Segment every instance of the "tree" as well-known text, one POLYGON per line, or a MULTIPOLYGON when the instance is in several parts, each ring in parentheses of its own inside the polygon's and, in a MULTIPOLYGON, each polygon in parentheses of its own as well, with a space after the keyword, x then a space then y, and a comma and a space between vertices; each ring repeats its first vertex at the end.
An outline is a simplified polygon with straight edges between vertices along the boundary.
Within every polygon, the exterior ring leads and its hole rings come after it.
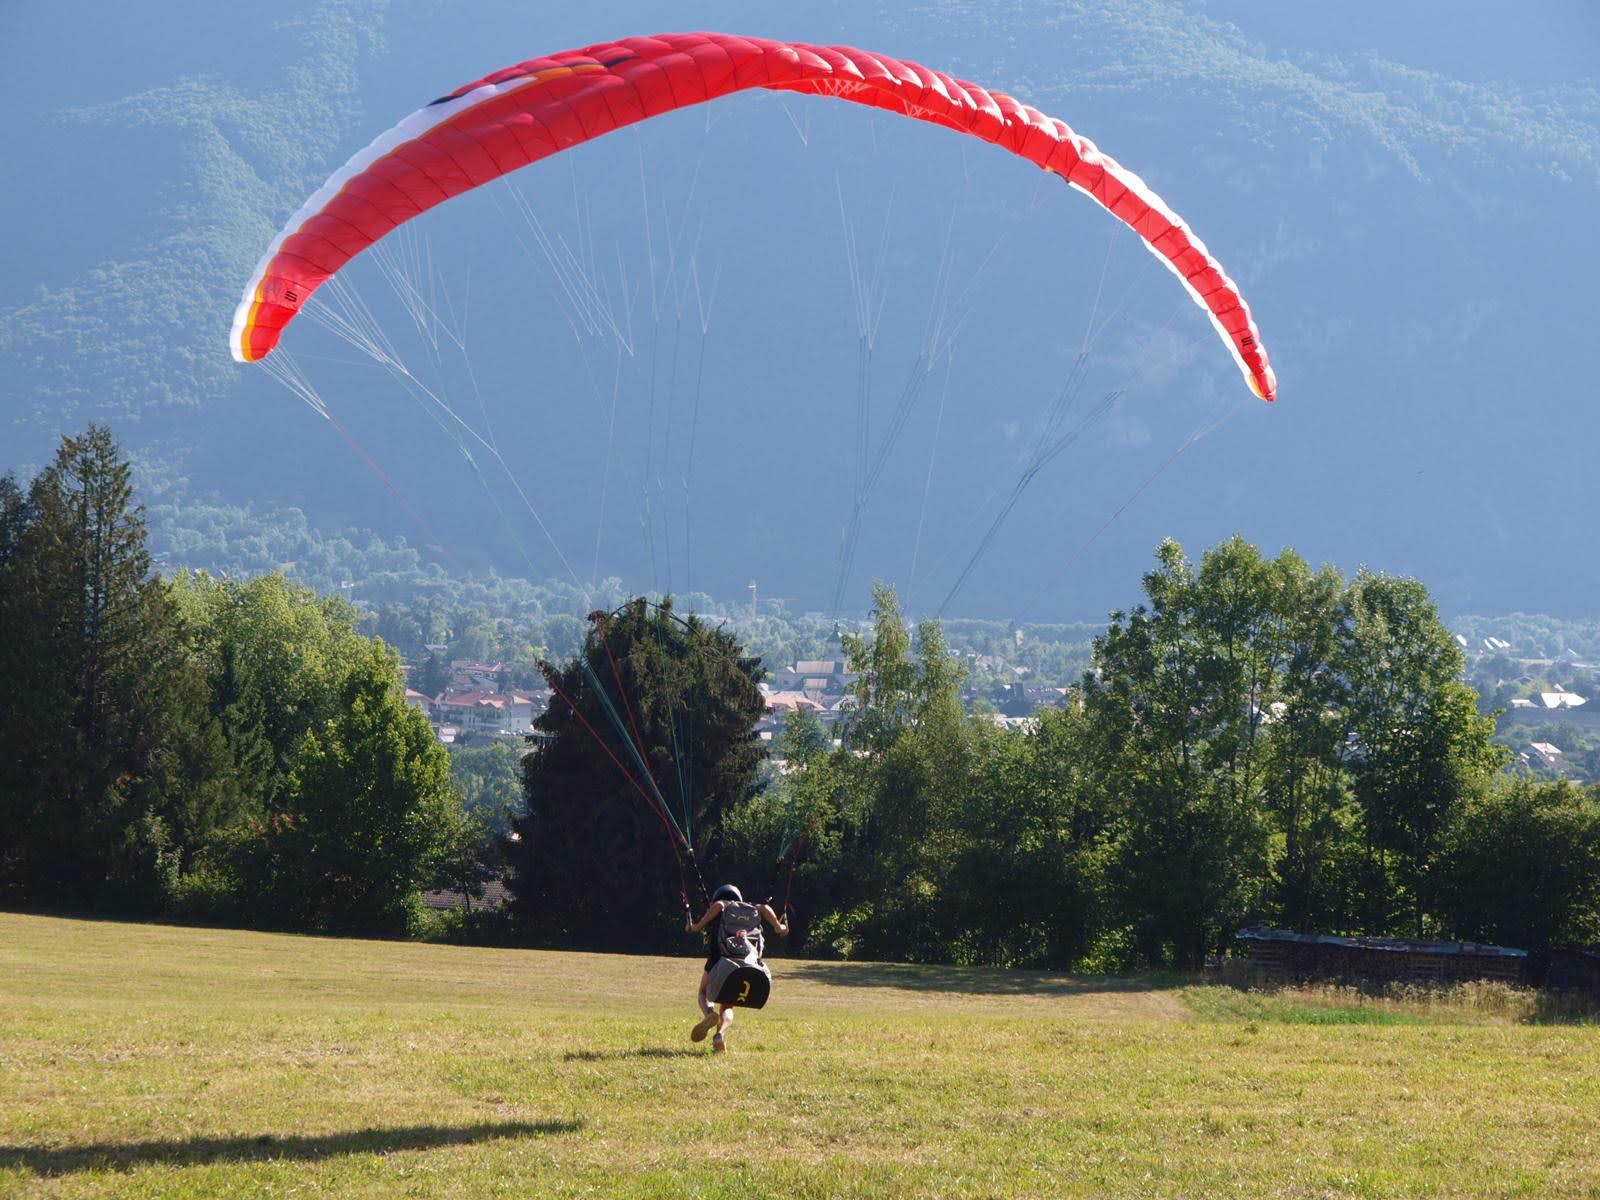
POLYGON ((421 623, 412 612, 393 603, 380 606, 370 630, 390 645, 397 646, 407 643, 423 644, 426 640, 421 623))
POLYGON ((1338 663, 1346 680, 1346 721, 1354 751, 1350 768, 1353 792, 1361 811, 1365 848, 1362 922, 1370 932, 1392 932, 1404 925, 1416 936, 1425 936, 1437 900, 1432 873, 1441 838, 1461 806, 1505 761, 1505 752, 1491 743, 1495 719, 1478 714, 1475 694, 1461 681, 1462 659, 1458 644, 1439 620, 1435 606, 1421 582, 1361 572, 1349 587, 1349 622, 1338 663))
POLYGON ((1084 678, 1085 707, 1092 745, 1116 819, 1111 875, 1117 907, 1130 926, 1142 959, 1194 968, 1257 905, 1267 852, 1257 748, 1270 676, 1282 649, 1269 637, 1271 597, 1258 554, 1237 539, 1204 558, 1198 576, 1176 542, 1167 541, 1157 550, 1158 567, 1143 579, 1149 605, 1113 615, 1110 628, 1095 643, 1095 670, 1084 678))
POLYGON ((334 713, 310 729, 301 743, 291 777, 292 806, 272 847, 278 911, 292 916, 300 927, 399 934, 408 930, 409 906, 420 889, 432 881, 445 855, 457 846, 463 822, 459 793, 450 785, 448 754, 435 739, 425 718, 404 700, 398 681, 398 662, 381 643, 369 642, 357 664, 338 681, 334 713))
POLYGON ((829 839, 808 876, 807 885, 833 906, 815 925, 812 944, 844 955, 1007 966, 1070 967, 1089 950, 1098 914, 1095 896, 1103 874, 1099 845, 1105 829, 1094 781, 1082 766, 1084 721, 1076 710, 1043 714, 1033 735, 999 727, 988 710, 965 714, 959 697, 964 665, 948 653, 941 626, 929 621, 908 632, 891 589, 880 586, 875 592, 870 632, 846 641, 852 669, 858 672, 840 751, 827 755, 785 752, 804 767, 785 776, 777 790, 799 797, 821 794, 829 839))
POLYGON ((64 438, 52 463, 31 483, 25 500, 11 479, 0 490, 0 627, 6 631, 0 662, 0 816, 8 835, 0 856, 0 887, 29 902, 152 911, 162 906, 177 874, 238 807, 218 729, 206 708, 207 690, 162 582, 151 576, 142 510, 134 501, 128 466, 106 428, 92 424, 82 436, 64 438))
POLYGON ((0 571, 4 571, 21 551, 25 532, 31 515, 31 509, 27 497, 18 485, 13 474, 9 473, 0 478, 0 571))
POLYGON ((170 588, 210 682, 212 710, 223 724, 234 760, 233 771, 259 819, 268 820, 288 808, 292 774, 306 733, 336 714, 343 679, 369 655, 374 642, 356 633, 354 608, 340 598, 324 596, 275 572, 244 581, 220 579, 196 572, 177 575, 170 588))
POLYGON ((821 722, 810 708, 798 706, 788 712, 779 736, 778 757, 783 761, 803 767, 826 755, 831 748, 831 742, 821 722))
POLYGON ((504 741, 496 740, 484 746, 469 746, 454 745, 449 748, 452 781, 462 794, 466 809, 491 829, 503 834, 509 832, 510 822, 522 809, 520 750, 504 741))
POLYGON ((1234 924, 1264 919, 1308 930, 1423 934, 1440 924, 1438 866, 1444 832, 1505 759, 1489 740, 1494 720, 1478 715, 1475 695, 1460 679, 1461 655, 1420 582, 1362 573, 1348 584, 1329 567, 1315 573, 1290 550, 1269 561, 1238 537, 1207 551, 1196 570, 1171 541, 1158 550, 1158 568, 1144 578, 1148 604, 1114 618, 1094 648, 1095 668, 1084 681, 1088 754, 1105 782, 1111 825, 1109 872, 1118 919, 1127 920, 1141 958, 1196 966, 1206 949, 1223 947, 1234 924))
POLYGON ((0 478, 0 629, 6 631, 0 637, 0 895, 14 900, 26 898, 28 870, 24 843, 26 825, 31 819, 36 802, 27 743, 31 738, 30 722, 25 706, 27 682, 36 669, 30 630, 39 622, 37 607, 25 601, 20 585, 19 557, 24 553, 28 528, 34 515, 29 498, 9 473, 0 478))
POLYGON ((1344 850, 1355 840, 1352 831, 1357 818, 1347 774, 1349 748, 1345 675, 1338 669, 1340 638, 1348 623, 1345 581, 1331 566, 1313 573, 1299 556, 1285 550, 1271 565, 1276 577, 1281 665, 1271 691, 1260 698, 1263 715, 1269 716, 1262 797, 1276 829, 1270 892, 1273 920, 1303 932, 1347 926, 1350 914, 1344 850))
POLYGON ((550 655, 557 659, 566 659, 578 654, 585 644, 586 630, 584 624, 578 617, 559 613, 549 616, 544 623, 543 637, 550 655))
POLYGON ((958 722, 946 714, 919 726, 903 740, 899 754, 916 746, 931 769, 928 776, 936 802, 929 806, 926 828, 906 832, 921 847, 911 879, 926 881, 921 943, 907 947, 919 958, 989 966, 1065 967, 1082 952, 1081 928, 1072 910, 1079 898, 1070 878, 1070 833, 1062 816, 1074 797, 1049 788, 1038 772, 1034 738, 997 727, 986 713, 958 722))
POLYGON ((753 728, 764 711, 757 661, 747 656, 730 632, 673 614, 670 601, 655 606, 641 599, 595 618, 580 651, 564 668, 548 670, 557 695, 534 725, 540 738, 522 766, 526 812, 513 823, 521 838, 508 845, 515 910, 527 934, 544 943, 651 950, 679 943, 679 891, 698 892, 696 869, 686 859, 691 845, 699 863, 729 872, 750 870, 739 849, 721 839, 722 819, 754 789, 764 752, 753 728), (685 859, 682 877, 673 856, 685 859))
POLYGON ((843 722, 842 737, 847 746, 877 756, 888 750, 905 730, 938 706, 959 705, 958 689, 966 668, 947 655, 943 632, 937 621, 926 620, 917 627, 915 642, 903 619, 894 589, 880 582, 873 585, 872 628, 868 635, 845 634, 843 641, 846 657, 856 677, 850 689, 851 704, 843 722))
POLYGON ((874 584, 871 628, 865 635, 847 634, 842 641, 850 670, 855 674, 841 726, 841 743, 826 780, 838 796, 837 851, 826 896, 832 911, 816 924, 816 933, 839 954, 943 960, 948 956, 934 901, 948 868, 952 844, 934 831, 949 828, 950 809, 965 774, 965 724, 958 691, 965 667, 947 655, 942 630, 936 621, 923 621, 913 634, 906 625, 892 587, 874 584))
POLYGON ((1600 792, 1580 789, 1567 781, 1549 782, 1504 778, 1481 795, 1471 797, 1456 811, 1443 839, 1437 890, 1440 922, 1458 938, 1504 943, 1542 955, 1555 945, 1600 945, 1600 792))
POLYGON ((766 783, 722 819, 722 840, 726 846, 739 848, 742 865, 734 874, 744 880, 748 898, 769 899, 776 906, 789 905, 791 924, 789 945, 798 951, 806 946, 809 925, 838 895, 838 820, 844 792, 832 743, 820 721, 806 708, 796 708, 786 716, 766 783), (799 909, 791 902, 798 896, 799 909))
POLYGON ((449 759, 419 712, 404 702, 398 659, 379 641, 358 635, 353 608, 274 573, 246 581, 222 580, 195 572, 174 579, 171 589, 210 681, 212 708, 225 731, 235 779, 246 801, 244 825, 204 855, 187 911, 257 924, 394 933, 405 929, 414 892, 431 881, 432 864, 462 822, 459 792, 449 780, 449 759))
POLYGON ((452 810, 450 819, 440 832, 438 861, 432 881, 437 888, 463 895, 470 910, 473 901, 482 899, 487 884, 498 877, 505 867, 504 842, 476 815, 458 807, 452 810))
MULTIPOLYGON (((1032 815, 1026 838, 1014 844, 1035 848, 1043 870, 1034 869, 1031 889, 1024 891, 1043 926, 1043 962, 1034 963, 1064 970, 1077 967, 1115 923, 1108 919, 1107 886, 1108 850, 1115 814, 1108 800, 1107 781, 1095 769, 1092 743, 1093 731, 1081 704, 1064 710, 1039 712, 1036 731, 1021 742, 1024 750, 1012 787, 1032 815)), ((989 878, 1008 876, 999 859, 989 878)), ((1107 962, 1089 964, 1103 971, 1107 962)))
POLYGON ((436 652, 431 652, 412 674, 408 682, 410 687, 427 696, 436 698, 443 693, 451 678, 450 661, 436 652))
POLYGON ((456 631, 451 641, 453 653, 464 659, 480 662, 492 663, 501 657, 506 632, 485 608, 474 607, 458 612, 456 631))

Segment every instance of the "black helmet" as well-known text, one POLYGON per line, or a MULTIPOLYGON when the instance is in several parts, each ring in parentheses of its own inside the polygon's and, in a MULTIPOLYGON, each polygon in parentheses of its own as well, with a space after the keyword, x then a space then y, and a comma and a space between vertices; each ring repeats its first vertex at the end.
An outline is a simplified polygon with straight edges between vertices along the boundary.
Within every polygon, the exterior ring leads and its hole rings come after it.
POLYGON ((742 895, 739 889, 731 884, 725 884, 718 887, 713 894, 712 899, 718 901, 737 901, 742 902, 742 895))

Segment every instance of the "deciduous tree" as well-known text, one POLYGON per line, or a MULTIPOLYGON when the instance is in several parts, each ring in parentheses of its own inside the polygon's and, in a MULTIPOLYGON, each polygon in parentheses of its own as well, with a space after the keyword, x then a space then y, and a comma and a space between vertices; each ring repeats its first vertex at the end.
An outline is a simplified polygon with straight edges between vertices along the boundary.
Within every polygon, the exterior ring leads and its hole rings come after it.
POLYGON ((432 881, 445 854, 454 847, 462 820, 460 795, 450 784, 447 752, 436 740, 425 718, 403 699, 394 655, 379 643, 369 642, 357 662, 338 680, 333 713, 315 724, 302 740, 291 775, 291 805, 272 844, 278 911, 293 915, 296 925, 319 929, 403 933, 408 929, 409 908, 420 889, 432 881))

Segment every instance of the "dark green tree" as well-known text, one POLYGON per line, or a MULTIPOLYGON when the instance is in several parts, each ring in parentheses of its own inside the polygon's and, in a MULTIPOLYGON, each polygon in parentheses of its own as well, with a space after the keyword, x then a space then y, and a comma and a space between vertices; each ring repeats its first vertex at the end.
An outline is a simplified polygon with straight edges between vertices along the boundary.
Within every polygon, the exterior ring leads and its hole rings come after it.
POLYGON ((425 660, 416 667, 407 683, 413 689, 430 697, 439 697, 451 680, 450 662, 448 656, 435 652, 429 654, 425 660))
MULTIPOLYGON (((674 615, 670 605, 635 600, 594 622, 575 659, 550 674, 559 692, 537 722, 535 748, 523 761, 525 812, 513 825, 518 838, 508 844, 515 911, 528 936, 542 943, 643 950, 681 945, 680 875, 674 861, 675 829, 694 847, 699 864, 730 876, 759 869, 743 848, 722 843, 722 818, 752 793, 764 755, 753 726, 764 711, 757 661, 747 656, 731 633, 674 615)), ((690 893, 698 892, 693 868, 685 864, 690 893)))
POLYGON ((23 544, 23 536, 29 522, 30 508, 27 497, 18 484, 13 474, 8 473, 0 478, 0 571, 4 570, 18 554, 23 544))
POLYGON ((28 872, 25 858, 24 825, 32 816, 35 803, 30 747, 35 719, 30 715, 28 686, 39 686, 30 678, 39 666, 30 653, 31 629, 43 616, 25 597, 19 586, 21 571, 19 564, 32 514, 29 496, 19 487, 12 473, 0 477, 0 748, 0 896, 13 903, 25 902, 28 872))
POLYGON ((1569 782, 1505 778, 1481 795, 1469 798, 1456 812, 1441 846, 1437 891, 1440 923, 1452 936, 1511 945, 1541 955, 1558 945, 1600 946, 1600 792, 1580 789, 1569 782))
POLYGON ((6 631, 0 656, 0 814, 5 841, 0 847, 0 887, 25 902, 150 911, 162 906, 179 873, 219 827, 233 818, 238 802, 217 726, 208 711, 206 680, 192 657, 164 583, 151 575, 142 510, 134 501, 128 466, 106 428, 92 424, 82 436, 64 438, 54 459, 32 483, 24 500, 13 481, 0 490, 0 627, 6 631))

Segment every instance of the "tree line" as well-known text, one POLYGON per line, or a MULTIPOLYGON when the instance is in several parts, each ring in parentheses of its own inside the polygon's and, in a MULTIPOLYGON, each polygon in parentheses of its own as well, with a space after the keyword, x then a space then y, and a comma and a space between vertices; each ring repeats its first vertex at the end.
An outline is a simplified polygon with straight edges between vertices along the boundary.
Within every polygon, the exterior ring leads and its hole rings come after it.
MULTIPOLYGON (((908 626, 890 589, 877 588, 871 628, 845 642, 855 681, 841 720, 830 730, 803 709, 787 718, 774 764, 758 770, 735 720, 693 754, 743 766, 716 786, 688 786, 701 860, 759 897, 788 895, 785 855, 792 850, 799 950, 810 955, 1104 971, 1167 965, 1189 969, 1230 948, 1239 927, 1260 923, 1312 932, 1496 941, 1540 952, 1555 944, 1600 944, 1600 793, 1513 772, 1461 674, 1461 653, 1420 582, 1362 571, 1350 579, 1286 551, 1271 559, 1237 537, 1191 561, 1174 542, 1161 545, 1138 606, 1112 615, 1065 710, 1042 711, 1021 731, 962 705, 963 658, 950 654, 939 622, 908 626)), ((668 948, 678 943, 669 841, 621 767, 629 735, 603 716, 625 696, 655 715, 638 744, 662 770, 682 755, 662 712, 760 713, 751 677, 730 671, 672 685, 653 675, 647 621, 603 621, 563 683, 525 768, 526 806, 512 877, 524 930, 546 943, 668 948), (605 673, 608 649, 628 664, 619 677, 605 673)), ((738 660, 736 646, 721 646, 701 665, 738 660)))
POLYGON ((1348 579, 1329 566, 1315 572, 1292 550, 1271 559, 1236 537, 1191 561, 1174 541, 1161 545, 1137 607, 1114 613, 1066 710, 1039 712, 1031 734, 1001 729, 986 712, 964 713, 956 699, 960 668, 947 654, 937 622, 908 630, 890 590, 878 589, 872 631, 846 645, 860 678, 836 748, 805 717, 788 725, 782 754, 797 767, 779 780, 770 808, 824 806, 828 832, 802 873, 814 913, 809 948, 863 956, 1061 968, 1192 967, 1231 946, 1236 929, 1259 922, 1300 931, 1498 941, 1540 952, 1555 944, 1600 944, 1600 792, 1514 773, 1461 675, 1461 653, 1420 582, 1363 571, 1348 579))
POLYGON ((799 950, 818 955, 1094 970, 1196 965, 1254 922, 1320 932, 1468 938, 1528 947, 1600 943, 1600 794, 1512 772, 1424 586, 1413 580, 1312 568, 1290 550, 1270 559, 1237 537, 1191 561, 1174 542, 1161 546, 1137 607, 1112 614, 1065 709, 1040 712, 1024 730, 963 706, 964 657, 951 653, 939 622, 907 623, 890 589, 876 588, 871 625, 845 639, 855 682, 836 726, 797 710, 770 758, 754 729, 764 710, 761 661, 731 631, 638 599, 586 623, 570 659, 542 667, 558 691, 523 759, 519 812, 494 832, 463 811, 461 789, 503 792, 506 752, 452 764, 422 715, 404 702, 398 659, 348 605, 271 574, 247 580, 153 573, 127 468, 107 430, 92 425, 26 486, 0 480, 0 904, 174 916, 267 927, 397 934, 428 932, 418 892, 441 881, 472 889, 502 856, 514 902, 476 930, 525 943, 630 949, 681 948, 681 904, 728 879, 796 906, 799 950))
POLYGON ((277 928, 404 933, 420 923, 419 891, 480 835, 449 782, 449 760, 422 715, 404 702, 398 658, 379 641, 358 635, 354 609, 273 574, 241 582, 195 574, 154 576, 127 465, 106 428, 92 425, 82 436, 64 438, 54 459, 25 489, 10 475, 0 479, 0 865, 0 903, 117 914, 171 914, 277 928))

